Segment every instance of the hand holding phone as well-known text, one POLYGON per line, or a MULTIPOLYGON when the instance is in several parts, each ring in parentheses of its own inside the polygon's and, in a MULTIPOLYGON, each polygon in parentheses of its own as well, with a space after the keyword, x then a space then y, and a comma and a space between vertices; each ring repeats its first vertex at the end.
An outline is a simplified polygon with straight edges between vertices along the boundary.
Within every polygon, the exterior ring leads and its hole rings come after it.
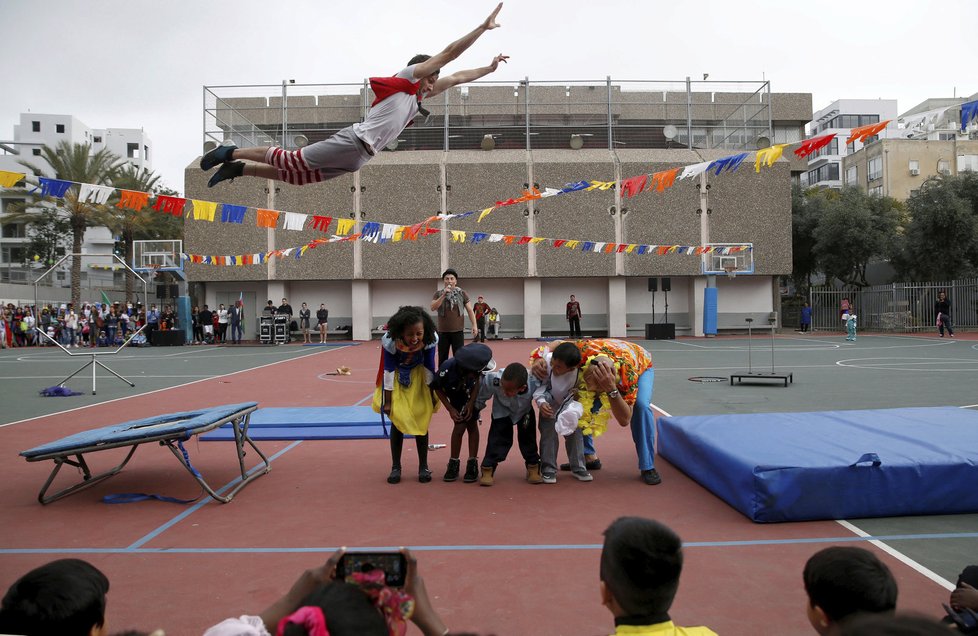
POLYGON ((347 581, 352 580, 352 575, 356 573, 367 573, 378 569, 384 572, 385 584, 390 587, 404 587, 407 574, 407 562, 404 554, 400 551, 384 552, 364 552, 348 551, 343 554, 336 565, 336 579, 347 581))

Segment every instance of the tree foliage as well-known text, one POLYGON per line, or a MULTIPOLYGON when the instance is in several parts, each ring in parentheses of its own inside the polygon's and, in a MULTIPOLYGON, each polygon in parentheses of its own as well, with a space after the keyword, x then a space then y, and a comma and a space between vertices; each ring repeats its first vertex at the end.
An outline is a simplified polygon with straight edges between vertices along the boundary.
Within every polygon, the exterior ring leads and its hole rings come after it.
POLYGON ((911 216, 904 253, 898 262, 898 269, 902 274, 917 280, 935 281, 975 275, 978 270, 978 173, 967 172, 957 176, 935 177, 927 180, 917 192, 908 199, 907 204, 911 216))

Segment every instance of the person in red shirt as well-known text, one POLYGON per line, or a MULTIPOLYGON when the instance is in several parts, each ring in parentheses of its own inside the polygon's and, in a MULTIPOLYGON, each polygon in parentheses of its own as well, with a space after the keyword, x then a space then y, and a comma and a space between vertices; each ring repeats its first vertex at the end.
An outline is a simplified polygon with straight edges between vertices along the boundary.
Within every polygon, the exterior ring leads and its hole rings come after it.
POLYGON ((478 332, 474 338, 473 342, 485 342, 486 338, 486 316, 490 311, 490 307, 484 300, 482 296, 479 296, 477 302, 473 307, 473 310, 475 314, 478 332))

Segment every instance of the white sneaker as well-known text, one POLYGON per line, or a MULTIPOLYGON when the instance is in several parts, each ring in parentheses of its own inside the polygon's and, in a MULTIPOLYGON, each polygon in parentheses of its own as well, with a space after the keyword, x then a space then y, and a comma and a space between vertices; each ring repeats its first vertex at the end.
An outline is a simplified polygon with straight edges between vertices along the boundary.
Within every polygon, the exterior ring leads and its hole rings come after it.
POLYGON ((553 484, 557 483, 557 478, 556 474, 552 473, 544 473, 542 476, 543 483, 548 484, 553 484))
POLYGON ((572 474, 576 479, 580 481, 587 482, 593 481, 593 477, 591 473, 584 471, 586 472, 572 472, 572 474))

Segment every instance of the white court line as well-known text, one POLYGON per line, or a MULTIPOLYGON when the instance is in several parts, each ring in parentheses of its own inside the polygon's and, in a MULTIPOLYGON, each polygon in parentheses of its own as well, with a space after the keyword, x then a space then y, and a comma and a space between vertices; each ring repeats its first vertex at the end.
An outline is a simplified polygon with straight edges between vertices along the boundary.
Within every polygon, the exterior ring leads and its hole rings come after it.
POLYGON ((978 404, 971 404, 973 405, 967 405, 961 406, 958 408, 974 408, 978 407, 978 404))
POLYGON ((306 355, 270 363, 221 375, 213 376, 185 383, 137 394, 104 401, 63 411, 46 414, 4 424, 0 424, 0 428, 44 418, 64 414, 110 403, 153 394, 171 389, 183 387, 216 378, 225 377, 229 377, 234 375, 267 367, 298 359, 342 349, 353 345, 345 345, 337 347, 318 351, 306 355))
POLYGON ((657 406, 653 403, 650 403, 650 407, 664 416, 668 417, 672 417, 670 413, 669 413, 657 406))
MULTIPOLYGON (((130 374, 132 378, 143 379, 176 378, 203 378, 220 377, 203 374, 169 375, 136 375, 130 374)), ((48 376, 0 376, 0 380, 44 379, 52 379, 63 378, 63 374, 48 376)), ((98 376, 101 378, 111 376, 98 376)))
MULTIPOLYGON (((878 540, 871 540, 869 542, 892 556, 939 585, 950 591, 955 590, 955 585, 946 579, 907 556, 883 542, 878 540)), ((861 537, 867 537, 872 536, 846 520, 836 520, 841 526, 861 537)))

